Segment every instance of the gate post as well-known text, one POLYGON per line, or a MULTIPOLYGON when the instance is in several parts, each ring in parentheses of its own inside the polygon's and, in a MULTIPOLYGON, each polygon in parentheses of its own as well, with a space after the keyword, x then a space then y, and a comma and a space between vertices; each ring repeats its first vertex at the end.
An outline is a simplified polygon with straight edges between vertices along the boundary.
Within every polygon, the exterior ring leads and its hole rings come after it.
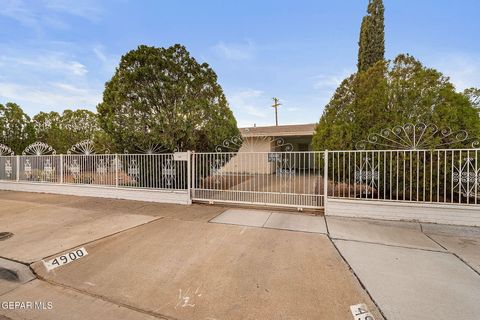
POLYGON ((192 196, 191 191, 192 171, 191 162, 192 154, 190 150, 188 150, 187 153, 187 188, 190 199, 191 199, 192 196))
POLYGON ((192 151, 192 155, 191 166, 192 173, 191 188, 192 188, 191 193, 191 199, 193 199, 195 195, 196 183, 196 173, 197 175, 196 168, 196 158, 195 151, 192 151))
POLYGON ((60 154, 60 184, 63 184, 64 180, 63 182, 64 179, 63 174, 63 154, 60 154))
POLYGON ((16 157, 16 182, 19 182, 20 178, 20 157, 18 154, 16 157))
POLYGON ((119 179, 118 164, 118 154, 115 154, 115 185, 117 189, 119 184, 119 180, 118 177, 119 179))
POLYGON ((328 149, 324 151, 324 169, 323 180, 324 184, 323 188, 324 198, 324 211, 325 215, 327 214, 327 210, 328 190, 328 162, 329 164, 328 157, 328 149))

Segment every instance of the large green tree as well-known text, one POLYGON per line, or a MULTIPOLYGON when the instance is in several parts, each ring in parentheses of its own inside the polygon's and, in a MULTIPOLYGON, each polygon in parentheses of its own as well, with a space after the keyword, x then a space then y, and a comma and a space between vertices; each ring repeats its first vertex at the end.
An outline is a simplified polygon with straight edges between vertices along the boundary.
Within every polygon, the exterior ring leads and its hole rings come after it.
POLYGON ((313 141, 314 149, 347 150, 354 149, 357 142, 367 138, 369 133, 377 133, 384 129, 407 123, 417 124, 421 123, 437 125, 439 129, 450 128, 454 131, 467 130, 472 137, 480 137, 480 119, 477 109, 465 94, 456 92, 451 82, 437 70, 425 67, 418 61, 409 55, 400 55, 392 62, 380 61, 366 71, 353 74, 342 82, 327 105, 316 129, 313 141))
POLYGON ((7 103, 4 105, 0 104, 0 143, 8 146, 17 154, 21 154, 28 145, 35 141, 35 131, 30 118, 22 109, 20 106, 14 103, 7 103))
POLYGON ((359 42, 358 62, 357 66, 359 71, 365 71, 379 61, 384 60, 385 48, 384 16, 384 6, 382 0, 369 0, 367 15, 363 17, 360 33, 359 42))
POLYGON ((172 151, 176 148, 182 150, 211 151, 225 139, 239 134, 236 122, 214 71, 205 63, 199 64, 183 46, 177 44, 168 48, 151 47, 142 45, 123 56, 113 78, 106 84, 102 102, 97 107, 101 126, 112 139, 117 151, 127 150, 133 152, 146 149, 153 145, 160 145, 167 150, 172 151))
POLYGON ((70 147, 81 141, 88 139, 96 139, 100 134, 100 130, 97 115, 91 111, 82 109, 72 110, 67 109, 61 114, 54 112, 45 113, 41 112, 34 116, 32 120, 36 133, 37 139, 50 145, 59 153, 66 153, 70 147))

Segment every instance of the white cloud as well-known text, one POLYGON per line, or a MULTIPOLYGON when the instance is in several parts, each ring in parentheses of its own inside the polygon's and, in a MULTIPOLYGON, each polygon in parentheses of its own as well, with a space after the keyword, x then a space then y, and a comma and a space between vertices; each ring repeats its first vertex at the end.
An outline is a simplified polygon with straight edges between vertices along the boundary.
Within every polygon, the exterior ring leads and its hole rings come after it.
MULTIPOLYGON (((274 125, 275 123, 274 109, 272 107, 272 97, 260 90, 249 88, 237 89, 239 90, 229 91, 227 90, 226 96, 233 111, 240 127, 250 127, 254 125, 263 126, 274 125)), ((292 123, 292 116, 297 115, 302 108, 290 105, 289 101, 286 99, 281 99, 280 102, 282 105, 279 109, 279 121, 283 124, 288 124, 292 123)))
POLYGON ((267 116, 265 112, 256 106, 250 105, 246 105, 244 106, 248 114, 257 117, 262 118, 266 118, 267 116))
POLYGON ((85 66, 82 64, 75 61, 74 61, 67 65, 66 64, 67 69, 69 69, 71 70, 73 74, 81 76, 87 73, 88 72, 86 66, 85 66))
POLYGON ((109 54, 104 46, 100 44, 95 44, 92 50, 94 54, 98 60, 102 63, 103 69, 104 71, 108 73, 112 73, 115 69, 119 63, 120 57, 116 55, 109 54))
POLYGON ((230 105, 236 117, 240 127, 252 126, 255 122, 258 125, 268 124, 268 118, 271 111, 269 98, 260 90, 248 88, 229 92, 226 94, 230 105))
POLYGON ((99 19, 102 15, 103 11, 98 5, 99 1, 89 0, 43 0, 45 8, 62 13, 65 13, 76 16, 81 17, 88 20, 95 21, 99 19))
POLYGON ((76 87, 70 84, 56 83, 39 86, 34 86, 8 82, 0 82, 0 97, 6 101, 13 101, 23 106, 28 106, 28 113, 32 115, 40 111, 55 110, 63 110, 67 108, 93 108, 101 101, 102 97, 101 92, 87 87, 76 87))
POLYGON ((62 54, 54 53, 46 53, 33 56, 18 57, 16 56, 0 56, 0 62, 10 67, 8 68, 25 67, 31 68, 31 70, 45 70, 64 73, 68 75, 83 76, 88 72, 87 67, 81 63, 77 61, 69 59, 62 54))
POLYGON ((314 89, 320 90, 320 91, 324 90, 331 91, 332 89, 335 90, 345 78, 347 78, 352 72, 348 70, 342 70, 344 71, 332 74, 326 74, 318 75, 313 77, 314 81, 313 85, 314 89))
POLYGON ((38 18, 30 8, 25 4, 23 0, 3 0, 0 9, 0 15, 8 17, 12 19, 16 20, 25 26, 36 28, 38 28, 38 18))
POLYGON ((228 60, 240 61, 244 60, 248 60, 252 58, 254 54, 255 50, 255 46, 251 40, 247 40, 241 43, 230 43, 220 42, 213 46, 213 50, 220 56, 228 60))
POLYGON ((461 53, 448 53, 450 54, 445 54, 440 57, 433 58, 430 66, 435 68, 446 76, 450 77, 451 82, 453 83, 458 91, 462 91, 467 88, 472 87, 480 87, 480 56, 476 57, 472 55, 461 53))
POLYGON ((88 108, 93 109, 102 99, 103 83, 93 80, 88 75, 88 68, 72 55, 55 51, 47 51, 31 54, 24 50, 5 50, 4 55, 0 56, 0 72, 3 76, 0 80, 0 99, 2 103, 9 101, 18 103, 28 114, 33 115, 40 111, 47 111, 52 110, 59 111, 69 108, 88 108))
POLYGON ((80 88, 75 86, 71 84, 65 83, 60 83, 52 82, 54 83, 50 83, 50 85, 59 89, 60 89, 65 92, 68 93, 79 95, 83 95, 89 93, 87 92, 89 91, 84 88, 80 88))
POLYGON ((286 111, 293 112, 300 111, 301 109, 297 107, 289 107, 285 109, 288 110, 286 111))
POLYGON ((105 62, 107 61, 107 58, 104 52, 104 50, 102 46, 95 46, 93 49, 93 51, 96 56, 100 61, 105 62))
POLYGON ((44 25, 49 27, 53 29, 57 29, 64 30, 70 29, 70 26, 67 21, 61 19, 57 16, 42 16, 41 20, 38 25, 44 25))
POLYGON ((322 106, 328 103, 334 93, 336 89, 341 83, 343 80, 354 72, 345 69, 340 72, 328 74, 319 75, 312 77, 313 81, 313 87, 318 94, 317 99, 322 106))
POLYGON ((24 0, 2 0, 0 7, 0 16, 7 17, 17 21, 24 26, 31 28, 36 32, 42 34, 44 27, 48 27, 58 29, 65 29, 69 28, 68 19, 68 15, 80 17, 90 21, 98 21, 103 14, 103 10, 98 6, 99 1, 89 0, 48 0, 28 2, 24 0))
POLYGON ((265 118, 267 116, 264 110, 259 104, 263 94, 263 92, 259 90, 250 89, 246 89, 238 92, 233 93, 229 98, 230 105, 235 107, 234 108, 245 112, 250 115, 257 117, 265 118))

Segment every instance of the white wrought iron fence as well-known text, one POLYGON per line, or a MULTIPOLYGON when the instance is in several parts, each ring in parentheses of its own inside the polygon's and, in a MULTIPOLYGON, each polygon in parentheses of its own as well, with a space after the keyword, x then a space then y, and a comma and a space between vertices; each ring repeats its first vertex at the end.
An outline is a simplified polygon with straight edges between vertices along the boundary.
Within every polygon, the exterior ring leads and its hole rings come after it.
POLYGON ((188 190, 188 160, 176 161, 173 154, 80 154, 54 155, 0 156, 0 180, 26 182, 104 186, 124 188, 158 189, 175 190, 188 190))
POLYGON ((47 184, 65 184, 161 190, 191 190, 191 199, 201 201, 228 202, 312 208, 322 208, 325 203, 325 194, 333 198, 476 205, 480 205, 480 149, 437 149, 433 150, 381 150, 302 152, 223 152, 201 153, 183 153, 180 158, 173 154, 112 154, 26 155, 16 156, 11 154, 0 156, 0 180, 47 184))
POLYGON ((117 155, 103 154, 98 154, 83 155, 76 154, 72 155, 64 155, 61 162, 62 166, 60 170, 62 174, 61 182, 67 184, 80 184, 89 185, 112 186, 116 186, 124 176, 122 169, 119 165, 117 168, 117 155))
POLYGON ((323 192, 323 152, 216 152, 212 153, 194 153, 192 162, 194 170, 192 193, 193 200, 243 203, 267 205, 276 205, 313 208, 323 207, 324 203, 323 192))
POLYGON ((120 187, 131 187, 155 189, 167 189, 186 190, 188 187, 188 163, 187 159, 177 160, 174 154, 123 154, 118 156, 118 174, 121 175, 118 179, 120 187))
POLYGON ((23 155, 18 157, 17 161, 18 171, 17 170, 18 175, 17 180, 20 181, 36 182, 41 183, 60 183, 61 173, 60 169, 61 165, 60 156, 54 155, 23 155))
POLYGON ((340 198, 358 198, 375 200, 469 204, 480 204, 480 149, 438 149, 436 150, 386 150, 354 151, 330 151, 328 164, 329 190, 329 196, 340 198))
POLYGON ((17 178, 17 157, 15 156, 0 156, 0 180, 15 181, 17 178))

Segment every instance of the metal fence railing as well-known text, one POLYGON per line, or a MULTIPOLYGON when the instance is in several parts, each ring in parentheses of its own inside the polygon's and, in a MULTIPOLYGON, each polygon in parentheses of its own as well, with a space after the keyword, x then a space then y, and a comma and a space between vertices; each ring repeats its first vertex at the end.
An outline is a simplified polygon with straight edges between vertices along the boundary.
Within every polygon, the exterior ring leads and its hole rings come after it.
POLYGON ((173 154, 91 154, 89 155, 40 155, 4 156, 0 157, 0 180, 36 183, 46 183, 103 186, 108 187, 179 190, 188 190, 188 161, 176 161, 173 154))
POLYGON ((19 181, 23 181, 43 183, 60 183, 61 171, 61 165, 60 156, 54 155, 49 155, 33 156, 27 155, 29 156, 19 156, 17 166, 18 164, 17 178, 19 181))
POLYGON ((84 185, 138 189, 167 190, 181 190, 190 192, 192 200, 242 203, 312 208, 324 208, 326 198, 363 199, 373 200, 476 205, 480 205, 480 149, 438 149, 434 150, 390 150, 303 152, 231 152, 156 154, 27 155, 17 156, 0 156, 0 180, 47 184, 61 184, 84 185))
POLYGON ((374 151, 329 151, 328 175, 330 182, 329 193, 332 197, 345 198, 357 198, 377 200, 421 202, 480 204, 480 149, 439 149, 437 150, 396 150, 374 151))
POLYGON ((0 156, 0 180, 14 181, 17 180, 17 171, 18 165, 16 156, 0 156))

